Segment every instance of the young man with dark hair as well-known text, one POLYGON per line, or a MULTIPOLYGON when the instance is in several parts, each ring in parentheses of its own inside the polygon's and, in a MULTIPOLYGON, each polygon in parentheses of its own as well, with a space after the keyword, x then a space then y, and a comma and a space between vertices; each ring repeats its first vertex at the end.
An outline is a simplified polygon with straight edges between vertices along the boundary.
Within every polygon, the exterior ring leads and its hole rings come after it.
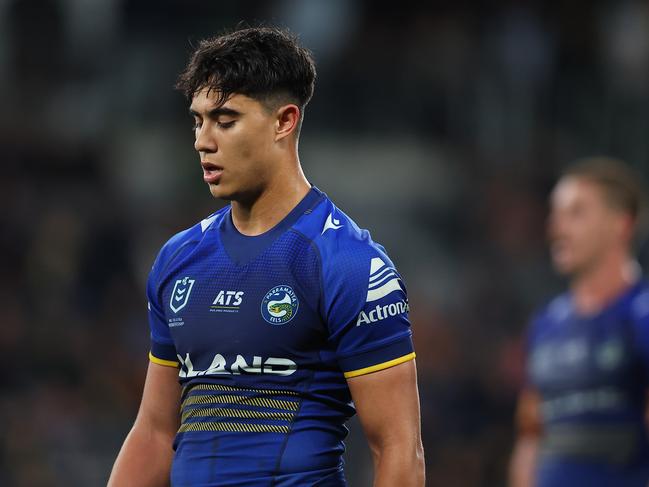
POLYGON ((305 107, 313 92, 315 70, 311 55, 283 30, 251 27, 201 42, 177 85, 191 102, 196 148, 212 196, 230 201, 229 205, 166 242, 155 261, 147 285, 151 334, 150 360, 140 411, 113 468, 109 486, 308 486, 345 486, 342 457, 346 421, 357 411, 374 456, 376 486, 424 486, 424 471, 415 365, 405 285, 384 250, 305 178, 298 157, 298 134, 305 107))
POLYGON ((649 443, 646 426, 647 394, 649 387, 649 285, 641 278, 639 266, 633 256, 633 243, 642 219, 644 198, 637 176, 622 162, 604 158, 582 160, 563 173, 552 194, 548 229, 553 263, 559 273, 569 278, 570 290, 554 299, 532 320, 528 335, 528 382, 520 397, 517 418, 519 433, 511 464, 511 487, 647 487, 649 480, 649 443))

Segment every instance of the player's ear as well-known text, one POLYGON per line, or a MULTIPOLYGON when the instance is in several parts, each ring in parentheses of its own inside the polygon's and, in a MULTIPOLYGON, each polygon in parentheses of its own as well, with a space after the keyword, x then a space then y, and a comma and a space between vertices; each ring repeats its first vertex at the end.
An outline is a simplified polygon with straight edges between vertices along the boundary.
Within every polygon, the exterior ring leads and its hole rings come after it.
POLYGON ((295 132, 298 126, 300 118, 300 108, 294 104, 289 104, 279 107, 276 113, 275 141, 278 141, 286 137, 295 132))
POLYGON ((636 225, 636 221, 631 215, 625 214, 621 214, 618 220, 618 231, 624 240, 628 242, 632 242, 635 234, 636 225))

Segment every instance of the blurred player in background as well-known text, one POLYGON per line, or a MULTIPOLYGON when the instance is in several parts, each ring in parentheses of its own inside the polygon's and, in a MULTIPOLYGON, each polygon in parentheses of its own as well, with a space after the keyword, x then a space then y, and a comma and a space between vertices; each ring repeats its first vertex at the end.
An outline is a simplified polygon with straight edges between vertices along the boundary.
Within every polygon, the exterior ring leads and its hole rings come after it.
POLYGON ((593 158, 578 162, 563 174, 553 191, 550 202, 549 235, 552 260, 557 271, 569 279, 569 291, 553 300, 532 320, 528 335, 528 383, 520 396, 517 417, 519 435, 511 462, 511 487, 647 487, 649 480, 649 444, 645 419, 649 384, 649 288, 633 255, 633 247, 641 219, 644 197, 638 177, 623 163, 605 158, 593 158))
POLYGON ((228 200, 231 204, 170 239, 163 247, 153 265, 147 287, 151 333, 150 360, 140 410, 114 466, 109 485, 114 487, 181 486, 306 486, 339 487, 345 485, 342 457, 346 421, 357 411, 373 453, 376 486, 424 486, 424 467, 415 366, 405 286, 385 251, 304 177, 298 157, 298 138, 305 108, 313 92, 315 70, 311 55, 283 30, 252 27, 200 42, 178 84, 191 103, 195 140, 204 179, 214 197, 228 200))

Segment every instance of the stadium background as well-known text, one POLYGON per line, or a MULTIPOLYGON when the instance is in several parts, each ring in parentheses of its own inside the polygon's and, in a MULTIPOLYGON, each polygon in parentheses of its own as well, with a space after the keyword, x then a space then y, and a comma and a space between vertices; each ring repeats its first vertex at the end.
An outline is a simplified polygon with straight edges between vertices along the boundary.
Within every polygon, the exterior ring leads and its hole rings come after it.
MULTIPOLYGON (((156 0, 1 0, 0 5, 0 226, 0 367, 0 486, 102 486, 138 407, 149 344, 143 283, 156 251, 169 236, 217 209, 202 181, 185 102, 171 87, 188 57, 190 42, 245 21, 274 23, 290 27, 317 56, 319 79, 302 134, 301 159, 310 179, 385 245, 408 283, 416 341, 429 486, 496 487, 504 485, 512 434, 514 397, 521 382, 521 335, 530 312, 562 286, 551 272, 544 244, 546 197, 559 168, 576 157, 603 153, 625 158, 647 176, 649 168, 649 1, 442 1, 438 2, 315 0, 217 2, 156 0)), ((347 461, 351 486, 369 485, 369 460, 358 425, 353 422, 347 461)))

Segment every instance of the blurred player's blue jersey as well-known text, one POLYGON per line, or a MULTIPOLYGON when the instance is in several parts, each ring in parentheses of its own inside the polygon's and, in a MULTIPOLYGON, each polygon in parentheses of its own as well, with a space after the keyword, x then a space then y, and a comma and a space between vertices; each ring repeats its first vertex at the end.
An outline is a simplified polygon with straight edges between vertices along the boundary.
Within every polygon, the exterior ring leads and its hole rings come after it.
POLYGON ((649 285, 640 281, 598 314, 586 318, 575 313, 570 294, 559 296, 533 321, 530 332, 528 367, 531 385, 541 396, 542 436, 536 487, 647 487, 649 480, 649 446, 645 416, 649 383, 649 285))
POLYGON ((229 205, 191 228, 174 236, 161 250, 151 272, 147 288, 152 342, 150 360, 161 365, 178 366, 183 389, 180 427, 174 443, 175 453, 171 476, 172 486, 345 486, 342 457, 347 430, 343 424, 355 413, 346 379, 386 368, 414 359, 405 285, 381 246, 377 244, 315 187, 282 222, 262 236, 244 237, 234 228, 229 205))

